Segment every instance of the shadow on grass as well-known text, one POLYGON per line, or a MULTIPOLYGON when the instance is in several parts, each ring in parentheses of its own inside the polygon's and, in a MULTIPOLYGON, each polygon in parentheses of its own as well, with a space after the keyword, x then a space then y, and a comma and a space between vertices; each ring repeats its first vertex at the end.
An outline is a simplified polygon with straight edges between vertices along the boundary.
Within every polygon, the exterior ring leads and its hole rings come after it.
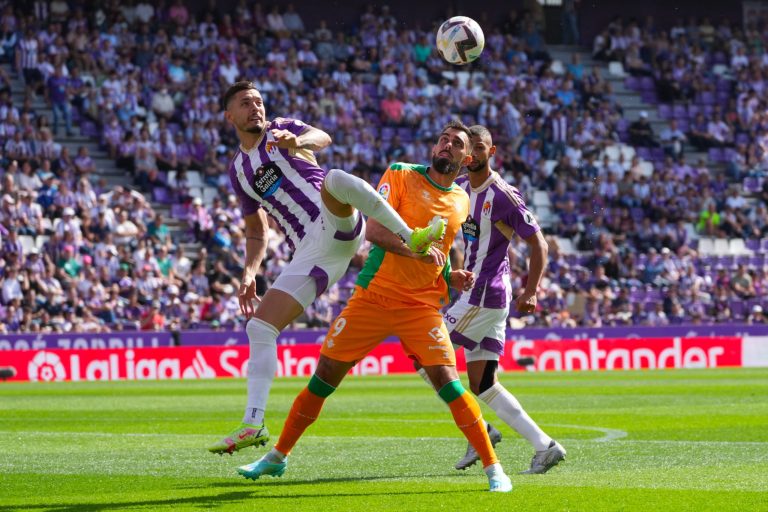
MULTIPOLYGON (((165 508, 172 510, 183 505, 199 508, 203 510, 211 510, 229 504, 251 500, 290 500, 306 498, 328 498, 374 496, 412 495, 447 494, 466 494, 469 490, 463 489, 453 491, 449 490, 417 491, 393 491, 350 493, 335 493, 323 495, 311 494, 268 495, 258 494, 255 489, 241 492, 229 492, 208 496, 197 496, 173 499, 157 500, 125 501, 117 503, 76 503, 56 505, 46 504, 30 504, 13 507, 13 510, 43 510, 47 512, 99 512, 117 510, 128 510, 136 508, 155 510, 165 508)), ((352 479, 327 479, 302 482, 281 482, 285 485, 303 485, 309 483, 320 483, 332 481, 348 481, 352 479)), ((207 487, 217 487, 213 484, 207 487)))

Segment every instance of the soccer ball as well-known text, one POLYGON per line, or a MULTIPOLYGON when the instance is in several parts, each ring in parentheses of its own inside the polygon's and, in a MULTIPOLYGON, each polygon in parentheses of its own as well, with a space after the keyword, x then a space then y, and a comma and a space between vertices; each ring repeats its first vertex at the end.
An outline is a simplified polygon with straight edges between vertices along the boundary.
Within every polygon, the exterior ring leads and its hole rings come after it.
POLYGON ((472 19, 464 16, 454 16, 446 21, 439 27, 436 37, 436 45, 439 52, 444 59, 453 64, 463 65, 471 62, 478 58, 483 50, 485 41, 483 32, 478 23, 472 19))

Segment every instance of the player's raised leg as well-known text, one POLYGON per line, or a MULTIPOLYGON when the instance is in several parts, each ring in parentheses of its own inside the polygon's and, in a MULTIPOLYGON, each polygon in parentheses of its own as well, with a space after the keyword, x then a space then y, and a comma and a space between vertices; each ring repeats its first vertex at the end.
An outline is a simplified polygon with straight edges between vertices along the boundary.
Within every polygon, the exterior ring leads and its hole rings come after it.
POLYGON ((442 238, 445 230, 445 224, 441 219, 437 219, 428 226, 411 229, 389 203, 386 199, 365 181, 340 169, 330 169, 325 177, 321 191, 322 200, 330 212, 339 217, 350 217, 353 213, 353 208, 356 208, 365 215, 375 219, 389 230, 398 235, 413 252, 420 253, 425 251, 434 242, 442 238))
POLYGON ((287 417, 277 443, 268 453, 253 463, 237 468, 238 473, 247 478, 255 480, 264 475, 277 476, 282 476, 287 466, 287 457, 307 428, 318 418, 325 400, 338 386, 354 364, 331 359, 321 354, 317 369, 306 388, 301 391, 295 400, 287 417))

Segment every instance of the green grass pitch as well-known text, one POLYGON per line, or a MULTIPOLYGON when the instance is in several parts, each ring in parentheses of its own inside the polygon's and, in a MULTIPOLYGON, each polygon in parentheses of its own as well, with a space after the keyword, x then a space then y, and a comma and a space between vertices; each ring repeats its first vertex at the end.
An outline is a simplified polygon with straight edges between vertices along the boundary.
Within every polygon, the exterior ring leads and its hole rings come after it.
MULTIPOLYGON (((768 369, 708 370, 583 373, 503 374, 501 379, 539 423, 568 449, 568 460, 545 475, 515 475, 528 465, 533 450, 486 408, 484 414, 504 432, 504 441, 496 448, 515 485, 513 493, 498 495, 487 492, 487 480, 478 465, 463 473, 452 468, 466 447, 446 408, 417 376, 350 377, 328 401, 318 422, 311 427, 290 458, 286 476, 249 481, 234 473, 237 466, 257 459, 265 450, 249 448, 230 456, 212 456, 204 448, 238 424, 246 395, 243 380, 32 384, 0 383, 0 511, 98 512, 120 510, 165 511, 189 510, 328 511, 428 510, 591 511, 615 510, 768 511, 768 369)), ((276 379, 267 418, 274 442, 293 399, 308 379, 276 379)))

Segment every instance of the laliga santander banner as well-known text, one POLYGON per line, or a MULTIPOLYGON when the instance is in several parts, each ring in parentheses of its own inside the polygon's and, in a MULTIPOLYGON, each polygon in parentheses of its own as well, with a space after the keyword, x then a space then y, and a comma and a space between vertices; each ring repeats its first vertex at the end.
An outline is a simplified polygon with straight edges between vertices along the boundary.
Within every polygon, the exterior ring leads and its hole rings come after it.
MULTIPOLYGON (((715 338, 597 339, 585 340, 508 342, 499 364, 504 371, 601 370, 630 369, 739 367, 744 366, 768 366, 768 337, 721 337, 715 338)), ((225 377, 243 377, 246 371, 248 346, 201 346, 190 347, 96 350, 42 350, 4 351, 0 353, 0 366, 16 368, 16 381, 95 381, 193 379, 225 377)), ((356 375, 379 375, 414 372, 413 366, 398 343, 382 343, 350 372, 356 375)), ((311 376, 316 366, 321 345, 298 345, 294 346, 278 346, 278 376, 311 376)), ((458 370, 465 370, 463 351, 457 353, 458 370)))

